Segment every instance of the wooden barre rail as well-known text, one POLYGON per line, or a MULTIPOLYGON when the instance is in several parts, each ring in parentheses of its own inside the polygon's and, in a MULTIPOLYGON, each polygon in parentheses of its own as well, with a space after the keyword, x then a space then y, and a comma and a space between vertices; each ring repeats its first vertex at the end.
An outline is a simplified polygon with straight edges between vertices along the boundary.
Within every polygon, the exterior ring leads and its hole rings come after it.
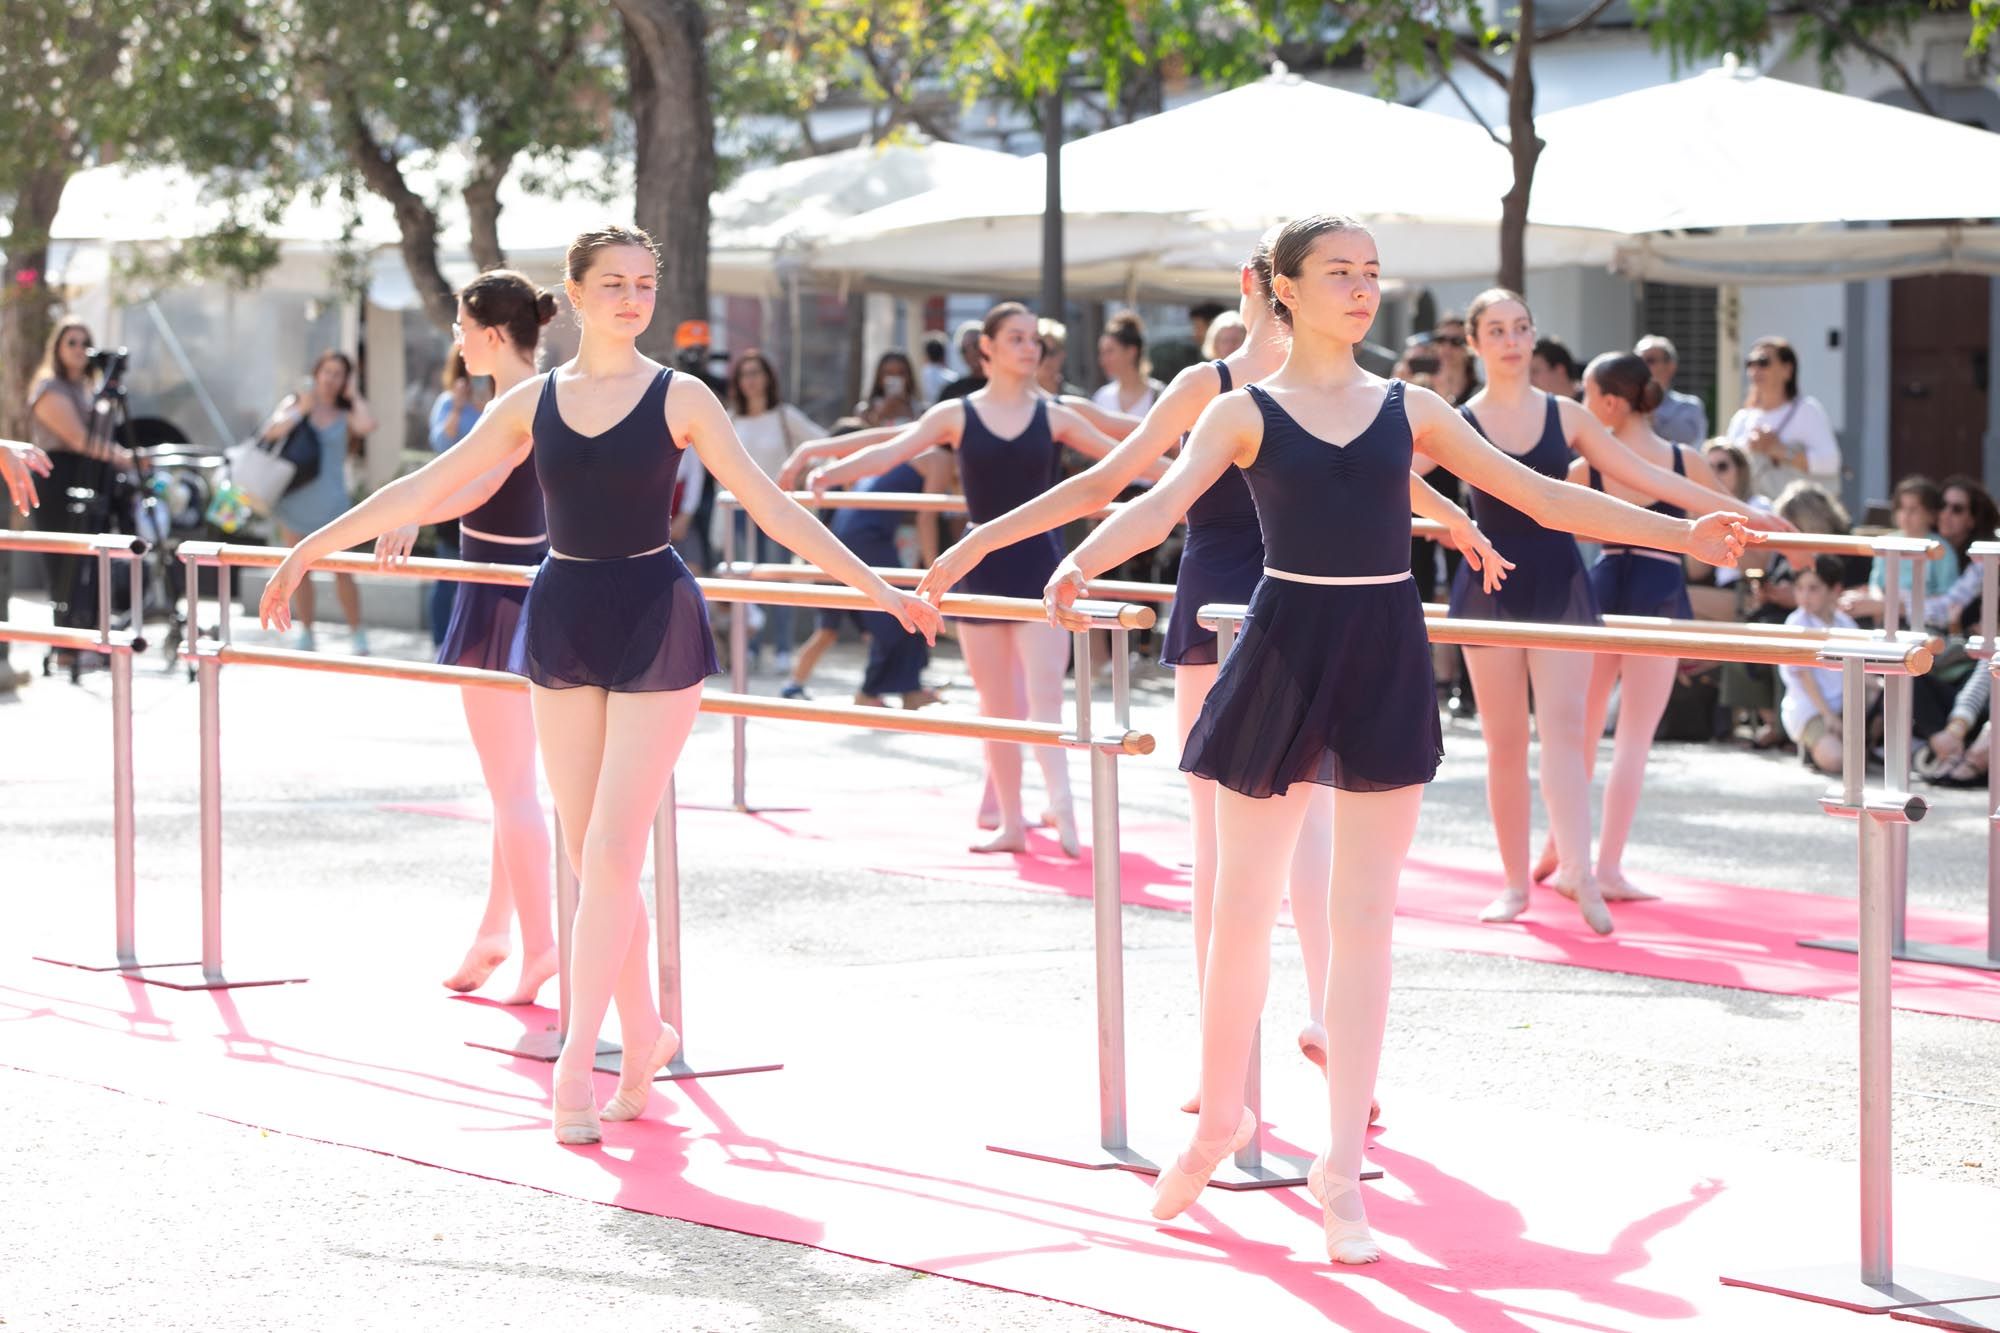
POLYGON ((143 556, 149 548, 144 538, 122 534, 77 534, 50 532, 14 532, 0 531, 0 550, 27 553, 91 555, 107 551, 116 558, 143 556))
MULTIPOLYGON (((944 514, 963 514, 967 512, 964 496, 940 493, 833 491, 822 494, 804 490, 785 492, 788 496, 809 509, 887 510, 944 514)), ((1427 520, 1412 518, 1412 535, 1436 539, 1446 537, 1444 525, 1427 520)), ((1120 511, 1127 502, 1116 502, 1083 517, 1083 521, 1107 518, 1120 511)), ((740 508, 742 503, 729 492, 718 492, 717 503, 740 508)))
MULTIPOLYGON (((1825 666, 1821 656, 1826 641, 1627 628, 1536 624, 1428 617, 1425 624, 1432 642, 1487 647, 1551 648, 1634 655, 1667 656, 1776 665, 1825 666)), ((1879 640, 1838 641, 1840 650, 1865 655, 1868 660, 1896 665, 1914 676, 1929 671, 1933 655, 1927 643, 1879 640)), ((1212 628, 1225 619, 1240 625, 1247 609, 1240 605, 1209 604, 1199 608, 1199 623, 1212 628)))
MULTIPOLYGON (((345 551, 328 556, 313 564, 313 570, 377 575, 386 578, 430 578, 523 587, 532 583, 535 567, 432 559, 411 559, 390 567, 377 566, 373 555, 345 551)), ((805 584, 792 585, 698 578, 697 583, 708 600, 865 611, 879 609, 866 594, 851 588, 805 584)), ((1039 600, 954 594, 945 597, 941 612, 948 617, 1040 622, 1045 616, 1039 600)), ((290 552, 285 548, 239 546, 217 543, 186 542, 178 548, 183 560, 236 567, 275 568, 290 552)), ((1155 623, 1156 613, 1148 606, 1099 604, 1084 609, 1125 629, 1147 629, 1155 623)))
MULTIPOLYGON (((850 725, 870 729, 1084 749, 1094 748, 1092 742, 1067 733, 1060 724, 921 713, 911 711, 793 700, 720 692, 704 692, 699 711, 712 714, 850 725)), ((385 679, 526 691, 528 680, 510 673, 423 662, 396 662, 373 658, 228 644, 195 653, 227 664, 270 666, 385 679)), ((1152 754, 1156 742, 1150 734, 1130 730, 1094 743, 1129 755, 1152 754)))

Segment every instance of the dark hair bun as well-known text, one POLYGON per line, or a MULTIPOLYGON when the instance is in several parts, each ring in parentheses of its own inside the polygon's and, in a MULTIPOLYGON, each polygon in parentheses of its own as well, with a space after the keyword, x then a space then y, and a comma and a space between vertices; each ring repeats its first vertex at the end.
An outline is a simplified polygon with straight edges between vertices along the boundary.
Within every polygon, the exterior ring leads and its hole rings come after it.
POLYGON ((1659 383, 1649 377, 1641 389, 1638 410, 1647 414, 1653 413, 1664 401, 1665 391, 1659 383))
POLYGON ((558 306, 553 294, 547 291, 543 291, 538 294, 535 304, 536 316, 539 324, 546 325, 554 319, 558 311, 558 306))

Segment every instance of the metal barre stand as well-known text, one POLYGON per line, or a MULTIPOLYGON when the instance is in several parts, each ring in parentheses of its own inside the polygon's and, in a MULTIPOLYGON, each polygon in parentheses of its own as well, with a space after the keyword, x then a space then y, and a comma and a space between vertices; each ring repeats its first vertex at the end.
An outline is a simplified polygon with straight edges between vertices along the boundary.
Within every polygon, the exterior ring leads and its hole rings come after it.
POLYGON ((110 961, 83 961, 35 955, 37 961, 89 971, 135 974, 144 966, 187 966, 183 964, 140 964, 136 946, 135 800, 133 766, 133 658, 148 648, 139 619, 143 605, 141 557, 150 549, 144 540, 126 535, 17 534, 0 532, 0 552, 72 553, 97 560, 98 625, 94 638, 85 631, 37 630, 0 623, 0 640, 38 642, 77 651, 100 651, 107 657, 111 686, 114 889, 114 951, 110 961), (111 629, 112 560, 125 563, 134 632, 116 634, 111 629))

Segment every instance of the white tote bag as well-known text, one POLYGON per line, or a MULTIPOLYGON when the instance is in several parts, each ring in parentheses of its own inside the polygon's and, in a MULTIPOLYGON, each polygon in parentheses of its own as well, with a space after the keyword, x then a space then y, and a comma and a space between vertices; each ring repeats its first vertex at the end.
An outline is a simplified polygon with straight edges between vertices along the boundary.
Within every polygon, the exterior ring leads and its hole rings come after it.
POLYGON ((269 441, 257 437, 238 444, 226 451, 231 481, 260 515, 269 515, 278 500, 285 495, 297 470, 296 465, 280 456, 284 441, 269 441))

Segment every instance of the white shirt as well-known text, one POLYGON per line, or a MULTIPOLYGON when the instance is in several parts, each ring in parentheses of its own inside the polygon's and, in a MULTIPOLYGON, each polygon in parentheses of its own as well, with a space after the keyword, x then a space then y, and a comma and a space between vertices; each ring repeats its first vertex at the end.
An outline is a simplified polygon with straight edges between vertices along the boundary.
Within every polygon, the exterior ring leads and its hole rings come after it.
POLYGON ((1127 406, 1120 402, 1120 385, 1115 381, 1108 382, 1092 394, 1091 401, 1100 408, 1137 417, 1143 416, 1149 411, 1157 396, 1160 386, 1157 381, 1148 379, 1144 393, 1133 405, 1127 406))
POLYGON ((1786 446, 1804 448, 1806 459, 1803 471, 1775 462, 1763 454, 1751 453, 1753 485, 1757 493, 1774 500, 1790 481, 1805 477, 1838 494, 1842 462, 1840 446, 1824 407, 1813 397, 1806 394, 1775 408, 1741 408, 1732 416, 1726 432, 1728 440, 1746 446, 1751 433, 1760 426, 1772 430, 1786 446))
POLYGON ((732 416, 732 423, 747 452, 766 475, 775 478, 792 451, 807 440, 824 437, 827 431, 789 403, 776 409, 752 416, 732 416))
MULTIPOLYGON (((1843 706, 1842 673, 1838 668, 1785 665, 1778 669, 1786 690, 1780 706, 1781 724, 1786 735, 1796 741, 1808 722, 1821 713, 1801 686, 1806 673, 1811 672, 1833 718, 1841 716, 1843 706)), ((1828 623, 1811 616, 1802 606, 1793 610, 1786 618, 1786 625, 1812 628, 1828 628, 1828 623)), ((1857 628, 1852 616, 1836 610, 1830 627, 1849 629, 1857 628)))

